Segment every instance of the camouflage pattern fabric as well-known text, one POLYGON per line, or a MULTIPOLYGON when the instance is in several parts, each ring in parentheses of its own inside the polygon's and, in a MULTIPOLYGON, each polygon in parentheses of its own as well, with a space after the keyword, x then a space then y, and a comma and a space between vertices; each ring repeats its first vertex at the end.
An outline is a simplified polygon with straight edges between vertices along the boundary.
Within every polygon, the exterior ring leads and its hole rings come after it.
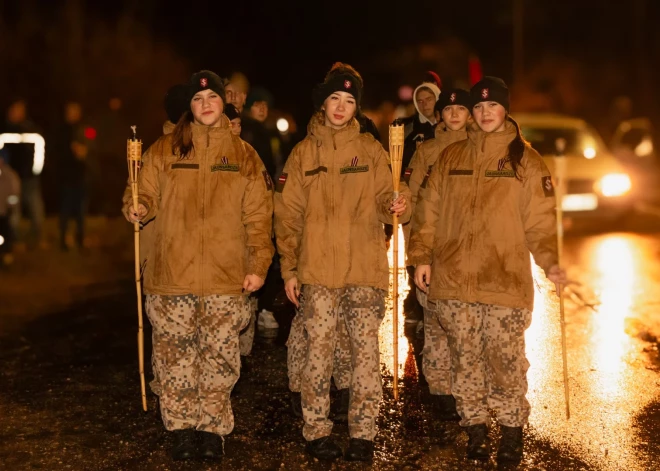
POLYGON ((328 418, 330 403, 329 392, 337 338, 337 324, 343 316, 351 343, 351 357, 353 368, 350 386, 349 431, 351 438, 373 440, 376 434, 376 420, 382 395, 378 341, 378 330, 385 313, 385 291, 376 288, 351 286, 335 289, 314 285, 304 285, 302 289, 304 300, 302 315, 304 328, 308 341, 307 355, 303 369, 301 394, 304 423, 303 436, 309 441, 331 435, 333 423, 328 418))
MULTIPOLYGON (((287 366, 289 381, 289 389, 293 392, 301 392, 301 378, 307 351, 307 339, 304 327, 302 310, 303 296, 300 296, 301 307, 297 311, 292 321, 290 332, 286 343, 287 349, 287 366)), ((345 389, 350 387, 352 372, 350 341, 344 320, 341 318, 337 324, 337 340, 335 348, 333 370, 332 375, 337 389, 345 389)))
POLYGON ((524 333, 531 323, 531 311, 523 308, 511 308, 479 303, 466 303, 455 300, 437 301, 441 322, 448 335, 452 364, 452 392, 457 402, 457 409, 462 418, 461 425, 465 426, 488 423, 489 419, 488 409, 495 411, 499 424, 511 427, 520 427, 526 425, 530 411, 530 406, 525 396, 528 386, 526 373, 530 365, 525 355, 525 342, 524 333))
POLYGON ((239 332, 248 324, 250 313, 246 297, 213 295, 202 297, 192 295, 174 296, 148 295, 146 299, 146 311, 153 328, 153 363, 156 377, 159 383, 161 413, 166 430, 193 428, 225 436, 233 430, 234 422, 230 401, 230 393, 240 374, 239 343, 239 332))
POLYGON ((239 340, 240 356, 249 356, 252 350, 255 332, 257 309, 257 298, 251 295, 248 299, 248 303, 250 307, 250 314, 251 312, 249 323, 240 333, 239 340))
POLYGON ((429 387, 430 394, 435 395, 451 395, 451 363, 450 352, 447 335, 440 323, 439 313, 434 302, 429 302, 425 293, 417 289, 416 296, 423 308, 424 316, 424 347, 422 353, 422 370, 429 387))

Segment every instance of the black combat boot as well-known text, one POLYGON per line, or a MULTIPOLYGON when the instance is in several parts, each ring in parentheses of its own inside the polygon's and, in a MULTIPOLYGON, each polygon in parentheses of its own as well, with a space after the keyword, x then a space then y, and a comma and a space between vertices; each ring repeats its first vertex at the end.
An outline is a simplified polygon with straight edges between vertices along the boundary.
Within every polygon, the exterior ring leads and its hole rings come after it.
POLYGON ((295 392, 291 391, 290 395, 291 403, 291 410, 294 416, 301 418, 303 417, 302 411, 301 394, 300 392, 295 392))
POLYGON ((356 461, 371 462, 373 459, 374 450, 373 441, 365 440, 363 439, 351 438, 349 445, 345 453, 344 458, 347 461, 356 461))
POLYGON ((467 459, 488 459, 490 452, 490 448, 488 440, 488 427, 484 424, 470 425, 466 429, 469 437, 467 449, 467 459))
POLYGON ((522 460, 523 452, 523 434, 522 427, 510 427, 501 425, 501 430, 502 434, 497 455, 497 460, 500 462, 519 462, 522 460))
POLYGON ((224 454, 222 437, 213 433, 202 431, 197 432, 201 437, 201 442, 199 455, 202 459, 213 460, 220 460, 224 454))
POLYGON ((307 442, 306 449, 307 453, 320 460, 330 461, 334 460, 342 455, 342 449, 328 436, 307 442))
POLYGON ((333 404, 331 412, 332 420, 336 423, 344 423, 348 422, 348 416, 350 400, 350 392, 349 388, 345 388, 338 391, 337 395, 333 404))
POLYGON ((173 432, 174 436, 174 445, 171 451, 171 456, 173 460, 186 460, 194 458, 197 450, 196 448, 195 429, 185 429, 183 430, 176 430, 173 432))
POLYGON ((459 421, 461 418, 457 411, 455 398, 450 394, 448 395, 433 395, 433 402, 436 418, 441 421, 459 421))

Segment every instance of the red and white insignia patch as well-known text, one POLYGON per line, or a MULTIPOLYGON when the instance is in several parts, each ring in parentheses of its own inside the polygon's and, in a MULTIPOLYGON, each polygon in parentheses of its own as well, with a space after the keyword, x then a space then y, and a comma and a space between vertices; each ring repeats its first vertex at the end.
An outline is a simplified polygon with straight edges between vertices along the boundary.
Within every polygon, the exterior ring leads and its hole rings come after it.
POLYGON ((486 99, 489 98, 489 90, 488 88, 484 88, 483 90, 482 88, 481 94, 482 98, 486 99))
POLYGON ((345 80, 344 83, 344 88, 346 89, 350 89, 352 86, 351 82, 349 80, 345 80))
POLYGON ((225 157, 223 156, 221 160, 223 165, 228 165, 229 161, 228 161, 227 157, 225 157))
POLYGON ((452 93, 450 96, 450 102, 454 103, 456 100, 456 93, 452 93))
POLYGON ((208 84, 208 79, 206 78, 202 78, 201 77, 200 82, 201 87, 206 87, 208 84))
POLYGON ((404 173, 404 177, 405 176, 409 177, 412 173, 413 169, 411 168, 406 168, 404 173))
POLYGON ((285 184, 288 175, 286 173, 282 173, 277 181, 281 184, 285 184))
POLYGON ((351 164, 351 166, 356 167, 358 163, 358 157, 356 156, 352 159, 351 164))

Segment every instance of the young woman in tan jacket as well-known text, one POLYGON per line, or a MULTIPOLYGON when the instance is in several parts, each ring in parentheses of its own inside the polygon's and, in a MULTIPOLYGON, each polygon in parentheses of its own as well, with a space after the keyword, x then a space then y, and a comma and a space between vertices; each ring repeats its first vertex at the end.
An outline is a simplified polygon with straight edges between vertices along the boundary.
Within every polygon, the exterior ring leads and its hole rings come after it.
POLYGON ((223 114, 224 90, 220 78, 210 70, 193 74, 188 84, 189 109, 179 120, 173 132, 162 137, 146 151, 139 177, 139 206, 135 209, 129 199, 124 199, 124 212, 130 221, 153 222, 153 245, 144 275, 147 314, 153 328, 153 362, 160 385, 160 408, 165 427, 174 432, 175 443, 172 453, 174 459, 204 458, 219 459, 223 454, 222 438, 232 431, 234 423, 229 395, 240 374, 238 334, 249 322, 250 313, 246 295, 261 288, 274 252, 272 241, 272 182, 256 152, 231 132, 228 118, 223 114))
POLYGON ((389 285, 389 270, 382 224, 390 222, 394 212, 405 222, 409 217, 407 186, 403 185, 402 194, 393 202, 392 174, 388 164, 389 156, 370 134, 361 134, 355 117, 362 92, 362 79, 352 67, 337 63, 314 92, 316 114, 309 124, 307 137, 294 148, 276 185, 275 196, 275 231, 287 297, 298 306, 301 293, 304 298, 302 313, 308 345, 302 376, 303 437, 307 440, 307 451, 317 458, 331 460, 340 457, 343 452, 331 438, 332 422, 328 419, 330 382, 339 322, 344 321, 351 341, 352 363, 349 415, 350 444, 344 456, 348 460, 370 461, 373 456, 373 440, 376 434, 376 420, 382 395, 378 345, 378 330, 385 313, 385 295, 389 285))
POLYGON ((530 406, 525 397, 527 390, 526 374, 529 364, 525 356, 524 332, 531 323, 534 291, 529 252, 550 280, 558 284, 565 281, 565 273, 558 267, 555 198, 550 174, 541 157, 523 140, 518 125, 508 116, 510 95, 502 79, 487 77, 471 89, 472 114, 476 124, 468 129, 468 139, 448 146, 423 182, 414 216, 408 261, 416 266, 415 281, 418 287, 428 295, 428 304, 435 304, 436 318, 448 335, 452 366, 452 392, 457 402, 457 408, 469 436, 467 455, 471 458, 487 458, 490 452, 487 425, 490 419, 488 409, 495 410, 502 433, 498 454, 499 461, 519 461, 522 457, 522 428, 529 418, 530 406))
MULTIPOLYGON (((412 207, 413 213, 417 203, 419 190, 427 175, 442 153, 449 145, 467 139, 467 125, 472 122, 470 118, 470 95, 468 90, 453 88, 442 92, 436 104, 436 111, 440 120, 435 129, 435 137, 422 143, 413 156, 408 167, 404 172, 404 177, 410 188, 412 195, 412 207)), ((414 285, 414 266, 408 266, 408 272, 411 279, 409 297, 413 297, 415 303, 419 302, 423 310, 424 342, 422 368, 431 395, 434 414, 439 420, 450 421, 458 420, 455 401, 451 393, 450 353, 446 333, 436 319, 427 302, 426 294, 414 285)), ((406 241, 410 241, 411 223, 403 226, 406 241)))

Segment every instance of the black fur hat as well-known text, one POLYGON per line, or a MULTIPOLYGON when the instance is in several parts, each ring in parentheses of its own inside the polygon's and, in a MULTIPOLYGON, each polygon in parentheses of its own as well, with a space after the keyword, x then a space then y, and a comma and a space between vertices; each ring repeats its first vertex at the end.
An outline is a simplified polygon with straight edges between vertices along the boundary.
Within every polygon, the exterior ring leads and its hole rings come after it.
POLYGON ((471 101, 470 92, 466 90, 458 88, 452 88, 454 89, 449 89, 442 92, 435 106, 435 110, 441 113, 445 107, 453 105, 459 105, 463 106, 469 110, 471 109, 471 101))
POLYGON ((339 62, 334 64, 329 73, 327 74, 323 83, 319 84, 314 88, 313 95, 314 108, 318 111, 322 108, 324 102, 333 92, 342 91, 350 94, 356 99, 357 110, 359 110, 362 95, 363 83, 362 77, 352 66, 339 62))
POLYGON ((224 85, 222 80, 218 75, 211 71, 207 70, 202 70, 192 75, 188 83, 188 104, 195 94, 201 91, 209 89, 214 91, 222 98, 223 102, 226 102, 224 85))
POLYGON ((502 105, 508 113, 510 106, 509 90, 506 84, 501 78, 489 76, 486 76, 472 87, 470 91, 471 103, 470 112, 477 103, 488 101, 496 102, 502 105))

